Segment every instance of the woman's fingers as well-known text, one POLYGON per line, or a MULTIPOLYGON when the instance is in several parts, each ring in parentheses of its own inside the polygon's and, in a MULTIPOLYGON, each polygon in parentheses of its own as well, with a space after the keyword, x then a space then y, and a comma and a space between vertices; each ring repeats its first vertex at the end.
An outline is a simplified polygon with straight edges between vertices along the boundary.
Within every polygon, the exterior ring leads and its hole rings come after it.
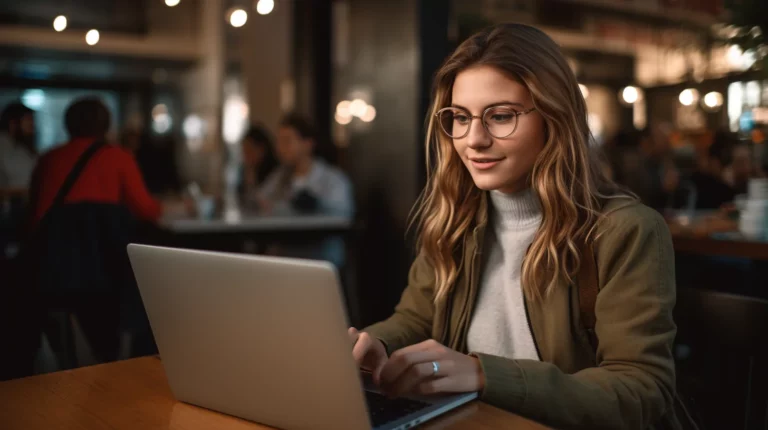
POLYGON ((354 345, 357 341, 359 336, 359 332, 356 328, 352 327, 351 326, 348 330, 348 334, 353 344, 354 345))
POLYGON ((416 387, 429 382, 437 377, 432 362, 425 362, 417 363, 411 366, 395 381, 384 389, 387 394, 394 397, 412 393, 416 387))
POLYGON ((379 340, 372 337, 367 333, 358 331, 351 328, 348 332, 354 343, 353 350, 353 356, 358 366, 370 371, 374 374, 374 381, 378 381, 379 376, 381 369, 387 361, 387 355, 383 344, 379 340))

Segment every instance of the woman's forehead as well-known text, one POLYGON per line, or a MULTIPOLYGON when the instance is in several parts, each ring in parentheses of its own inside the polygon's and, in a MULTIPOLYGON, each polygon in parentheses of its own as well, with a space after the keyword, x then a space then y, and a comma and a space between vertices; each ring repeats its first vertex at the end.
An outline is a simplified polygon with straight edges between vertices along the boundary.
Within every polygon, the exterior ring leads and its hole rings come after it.
POLYGON ((457 75, 453 85, 451 98, 453 105, 459 105, 471 110, 483 109, 488 106, 504 103, 518 104, 526 107, 530 102, 530 93, 526 87, 496 68, 489 66, 476 66, 462 71, 457 75))

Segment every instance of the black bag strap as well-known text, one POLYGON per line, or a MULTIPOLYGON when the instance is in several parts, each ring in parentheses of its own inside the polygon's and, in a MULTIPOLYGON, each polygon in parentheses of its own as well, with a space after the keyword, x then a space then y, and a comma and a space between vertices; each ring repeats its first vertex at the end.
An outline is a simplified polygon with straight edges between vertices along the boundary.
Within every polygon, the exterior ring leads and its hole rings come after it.
POLYGON ((59 190, 48 212, 61 205, 75 183, 90 160, 97 151, 106 145, 106 141, 101 138, 90 145, 82 155, 78 159, 76 163, 66 178, 59 190))

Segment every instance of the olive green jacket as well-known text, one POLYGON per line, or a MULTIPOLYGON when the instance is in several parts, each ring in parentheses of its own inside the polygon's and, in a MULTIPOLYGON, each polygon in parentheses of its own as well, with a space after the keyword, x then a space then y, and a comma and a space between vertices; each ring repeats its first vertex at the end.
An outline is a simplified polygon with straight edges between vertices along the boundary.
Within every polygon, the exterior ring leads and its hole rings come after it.
MULTIPOLYGON (((596 353, 580 320, 578 286, 562 285, 541 301, 526 301, 527 317, 541 361, 509 359, 476 352, 486 377, 481 400, 557 428, 614 429, 681 429, 674 412, 675 372, 672 348, 676 330, 672 315, 676 297, 673 249, 669 231, 663 219, 654 210, 628 199, 612 199, 603 206, 604 219, 598 224, 598 240, 593 244, 597 264, 599 291, 595 305, 595 333, 599 342, 596 353)), ((485 203, 472 234, 468 235, 464 245, 462 270, 446 301, 436 305, 433 298, 435 280, 432 265, 420 255, 411 267, 408 286, 391 317, 364 330, 382 340, 390 352, 432 338, 460 352, 473 353, 467 350, 467 335, 479 288, 480 259, 487 215, 485 203)))

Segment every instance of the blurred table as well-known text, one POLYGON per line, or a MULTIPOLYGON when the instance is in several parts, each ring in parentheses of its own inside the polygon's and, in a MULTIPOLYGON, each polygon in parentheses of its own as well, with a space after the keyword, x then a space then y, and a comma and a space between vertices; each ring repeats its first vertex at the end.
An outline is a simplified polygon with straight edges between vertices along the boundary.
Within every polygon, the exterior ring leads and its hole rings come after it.
POLYGON ((768 241, 747 239, 737 233, 732 235, 719 233, 706 236, 700 236, 680 234, 673 234, 674 251, 693 255, 716 256, 744 258, 754 260, 768 261, 768 241))
POLYGON ((321 240, 331 237, 346 237, 353 227, 353 220, 348 217, 321 215, 267 215, 252 213, 235 213, 211 218, 173 217, 161 220, 160 226, 166 237, 159 242, 169 245, 188 248, 242 252, 240 251, 257 252, 265 246, 271 243, 287 244, 321 240))
POLYGON ((190 218, 173 218, 162 220, 161 225, 172 233, 181 234, 208 234, 237 233, 242 234, 271 232, 296 232, 317 231, 333 233, 344 232, 352 226, 352 220, 347 217, 319 215, 300 215, 278 216, 251 214, 218 217, 210 219, 190 218))
POLYGON ((724 213, 710 211, 692 216, 675 216, 666 218, 671 232, 675 251, 682 253, 694 255, 733 257, 768 261, 768 240, 757 238, 746 237, 738 232, 738 222, 730 218, 724 213))
MULTIPOLYGON (((164 370, 159 359, 153 356, 60 372, 0 383, 0 425, 4 430, 57 428, 86 430, 107 428, 112 430, 129 429, 218 429, 267 430, 268 427, 179 402, 174 399, 166 380, 164 370)), ((430 429, 454 429, 473 430, 503 428, 525 430, 537 430, 545 427, 523 418, 480 402, 473 402, 432 421, 419 428, 430 429)))

